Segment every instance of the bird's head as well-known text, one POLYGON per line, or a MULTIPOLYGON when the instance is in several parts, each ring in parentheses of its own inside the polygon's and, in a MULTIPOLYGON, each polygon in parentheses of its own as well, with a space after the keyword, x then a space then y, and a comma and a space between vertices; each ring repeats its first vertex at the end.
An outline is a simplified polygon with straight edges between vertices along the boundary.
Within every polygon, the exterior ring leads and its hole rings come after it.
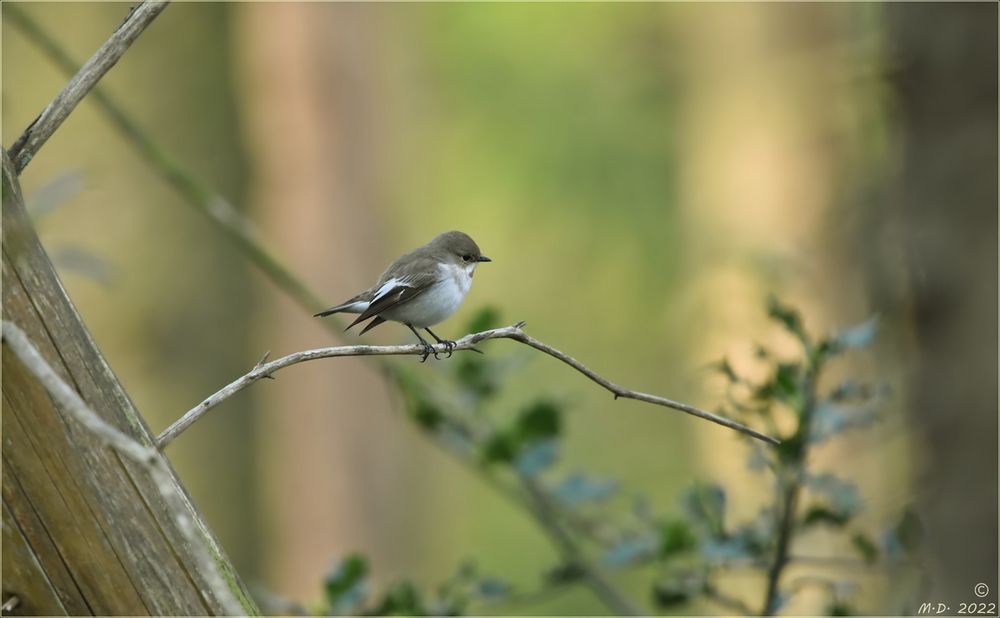
POLYGON ((466 269, 471 277, 478 263, 492 261, 491 259, 483 255, 479 247, 471 237, 461 231, 452 231, 441 234, 431 241, 430 245, 441 260, 466 269))

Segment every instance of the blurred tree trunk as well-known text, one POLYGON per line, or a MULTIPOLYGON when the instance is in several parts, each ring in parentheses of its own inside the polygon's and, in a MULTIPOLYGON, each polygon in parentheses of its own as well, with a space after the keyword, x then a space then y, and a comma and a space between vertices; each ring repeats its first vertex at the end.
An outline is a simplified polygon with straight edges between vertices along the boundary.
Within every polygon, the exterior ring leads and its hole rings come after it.
MULTIPOLYGON (((179 515, 164 501, 146 468, 118 454, 81 426, 69 414, 55 406, 42 385, 4 345, 3 354, 3 602, 12 594, 20 599, 14 613, 33 615, 60 614, 218 614, 224 609, 208 585, 176 520, 179 515)), ((151 444, 153 439, 145 423, 102 356, 66 294, 25 213, 20 188, 7 154, 3 151, 3 317, 21 327, 48 362, 99 415, 143 444, 151 444)), ((226 557, 216 547, 214 540, 205 541, 247 612, 256 612, 226 557)), ((193 506, 183 515, 199 518, 193 506)))
MULTIPOLYGON (((250 4, 240 7, 247 132, 258 180, 253 190, 257 219, 298 272, 328 294, 331 305, 369 286, 386 265, 380 241, 386 236, 380 215, 379 100, 376 77, 378 64, 373 7, 349 4, 250 4)), ((369 364, 355 358, 307 365, 272 384, 262 394, 268 414, 260 416, 260 462, 268 530, 265 549, 270 567, 269 584, 279 592, 299 599, 315 597, 332 562, 348 551, 364 551, 383 569, 400 543, 386 534, 385 520, 394 510, 386 505, 399 490, 392 480, 401 426, 389 416, 390 402, 386 385, 369 364)), ((261 347, 279 352, 335 343, 319 322, 285 299, 270 294, 257 308, 261 347)))
POLYGON ((918 455, 925 468, 919 486, 920 511, 924 516, 928 557, 936 561, 931 580, 937 594, 948 594, 946 601, 975 601, 971 588, 980 581, 993 587, 997 580, 998 473, 997 468, 997 206, 997 4, 947 3, 943 4, 889 4, 887 8, 891 44, 899 65, 895 74, 903 153, 898 212, 911 279, 911 297, 917 352, 910 384, 909 405, 922 445, 918 455))

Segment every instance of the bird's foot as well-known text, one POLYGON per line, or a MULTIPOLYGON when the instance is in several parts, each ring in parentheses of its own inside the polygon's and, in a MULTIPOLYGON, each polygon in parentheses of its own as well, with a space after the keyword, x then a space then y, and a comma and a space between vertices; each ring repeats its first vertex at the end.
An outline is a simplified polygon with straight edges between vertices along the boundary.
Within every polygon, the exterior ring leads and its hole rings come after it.
POLYGON ((421 363, 425 362, 429 356, 433 354, 436 360, 438 357, 438 352, 435 351, 433 346, 426 342, 421 342, 423 349, 421 355, 421 363))
POLYGON ((442 339, 437 343, 443 344, 447 353, 447 357, 445 358, 450 358, 456 346, 456 342, 452 340, 442 339))

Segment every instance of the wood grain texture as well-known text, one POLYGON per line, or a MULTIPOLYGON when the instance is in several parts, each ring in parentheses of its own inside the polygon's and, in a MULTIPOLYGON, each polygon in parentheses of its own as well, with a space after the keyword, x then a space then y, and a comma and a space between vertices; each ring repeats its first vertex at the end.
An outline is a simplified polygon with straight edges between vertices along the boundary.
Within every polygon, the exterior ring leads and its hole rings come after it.
MULTIPOLYGON (((44 388, 3 346, 3 439, 4 595, 17 594, 22 600, 14 614, 91 613, 106 615, 180 615, 221 613, 221 604, 207 585, 177 524, 177 516, 164 501, 145 468, 115 453, 54 405, 44 388)), ((57 373, 77 390, 82 399, 108 422, 144 444, 153 445, 152 435, 96 346, 64 290, 25 213, 17 179, 7 153, 3 152, 3 317, 21 327, 57 373)), ((227 559, 188 499, 188 511, 204 534, 204 540, 247 613, 257 612, 227 559)))

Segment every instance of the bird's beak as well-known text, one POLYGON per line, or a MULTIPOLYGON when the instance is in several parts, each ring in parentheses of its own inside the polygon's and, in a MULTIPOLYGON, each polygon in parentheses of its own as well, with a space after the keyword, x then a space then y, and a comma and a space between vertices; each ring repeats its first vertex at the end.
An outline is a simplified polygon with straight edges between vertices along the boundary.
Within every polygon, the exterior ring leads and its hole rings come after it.
POLYGON ((483 256, 479 256, 477 260, 479 262, 492 262, 492 261, 489 257, 483 256))

